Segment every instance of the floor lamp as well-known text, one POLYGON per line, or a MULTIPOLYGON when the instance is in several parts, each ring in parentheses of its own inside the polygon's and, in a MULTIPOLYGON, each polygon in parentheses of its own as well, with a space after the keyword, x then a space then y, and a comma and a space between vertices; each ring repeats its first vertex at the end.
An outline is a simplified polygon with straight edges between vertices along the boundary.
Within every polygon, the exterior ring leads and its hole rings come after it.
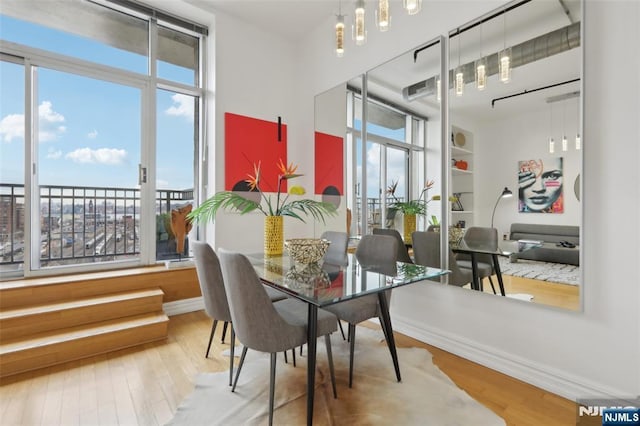
POLYGON ((497 199, 492 213, 491 224, 491 228, 493 228, 495 211, 499 203, 502 198, 507 198, 513 196, 513 192, 506 187, 504 189, 497 199))

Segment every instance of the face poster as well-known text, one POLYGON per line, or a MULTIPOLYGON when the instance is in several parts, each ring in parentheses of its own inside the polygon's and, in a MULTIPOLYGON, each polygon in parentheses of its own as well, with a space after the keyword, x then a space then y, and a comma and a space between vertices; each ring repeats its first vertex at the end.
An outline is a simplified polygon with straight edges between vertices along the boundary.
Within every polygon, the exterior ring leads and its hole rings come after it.
POLYGON ((563 157, 555 157, 546 159, 536 159, 521 161, 518 162, 519 201, 518 206, 518 212, 545 213, 564 213, 563 196, 563 157))

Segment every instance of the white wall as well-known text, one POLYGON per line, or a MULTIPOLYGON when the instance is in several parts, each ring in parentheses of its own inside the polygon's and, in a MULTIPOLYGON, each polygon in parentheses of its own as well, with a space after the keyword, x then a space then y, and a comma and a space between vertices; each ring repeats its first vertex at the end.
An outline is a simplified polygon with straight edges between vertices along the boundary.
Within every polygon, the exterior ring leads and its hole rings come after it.
MULTIPOLYGON (((638 171, 640 128, 639 121, 638 48, 640 16, 638 1, 590 1, 586 3, 585 38, 585 95, 583 237, 584 313, 573 313, 437 285, 415 285, 394 292, 392 314, 396 329, 570 398, 599 395, 624 396, 640 394, 640 316, 638 309, 640 298, 640 274, 638 269, 640 230, 638 219, 640 181, 638 171)), ((338 59, 331 55, 331 19, 300 46, 299 67, 301 74, 298 101, 304 133, 312 134, 313 96, 435 36, 495 8, 500 3, 480 1, 458 2, 425 2, 421 13, 414 20, 395 14, 391 32, 380 34, 370 28, 367 45, 358 48, 348 45, 345 57, 338 59)))
MULTIPOLYGON (((583 232, 584 313, 567 312, 435 284, 413 285, 394 292, 392 314, 396 329, 570 398, 600 395, 627 396, 640 394, 640 291, 639 252, 640 228, 638 221, 640 190, 638 141, 640 137, 639 110, 640 89, 637 77, 640 73, 637 42, 640 38, 640 5, 632 1, 588 1, 586 5, 585 40, 585 103, 583 232)), ((331 52, 333 18, 290 51, 287 43, 248 27, 229 17, 218 16, 216 69, 217 79, 215 152, 221 159, 223 150, 222 113, 228 111, 270 119, 280 114, 289 125, 289 156, 309 173, 303 185, 311 187, 313 159, 308 155, 313 139, 313 97, 394 56, 495 8, 503 2, 476 1, 428 1, 423 3, 423 11, 414 18, 395 14, 391 31, 382 35, 370 28, 367 45, 355 49, 350 43, 344 58, 336 59, 331 52)), ((241 249, 257 249, 261 243, 261 218, 225 217, 217 222, 217 245, 241 249)), ((216 173, 221 189, 223 173, 220 159, 216 173)), ((179 2, 161 2, 164 7, 180 8, 179 2)), ((191 9, 182 7, 174 13, 187 13, 191 9)))

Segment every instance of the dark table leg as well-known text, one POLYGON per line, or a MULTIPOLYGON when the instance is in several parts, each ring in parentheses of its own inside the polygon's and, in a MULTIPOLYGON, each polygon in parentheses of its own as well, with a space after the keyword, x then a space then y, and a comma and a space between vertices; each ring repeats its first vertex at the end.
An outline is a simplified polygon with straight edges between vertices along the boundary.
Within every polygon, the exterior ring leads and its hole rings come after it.
POLYGON ((394 336, 389 313, 389 308, 385 294, 385 292, 379 292, 378 295, 379 302, 382 319, 384 323, 382 326, 385 331, 385 336, 387 340, 387 344, 389 348, 393 361, 397 379, 398 383, 401 381, 401 377, 395 342, 394 336))
POLYGON ((478 274, 478 268, 476 255, 473 251, 469 254, 471 255, 472 269, 472 289, 479 291, 480 291, 480 284, 478 274))
POLYGON ((314 400, 315 380, 316 356, 317 330, 317 320, 318 308, 315 304, 308 303, 308 357, 307 380, 307 425, 312 425, 313 419, 314 400))
POLYGON ((492 256, 494 265, 495 272, 498 280, 500 291, 502 296, 506 296, 500 267, 499 262, 498 256, 497 254, 493 254, 492 256))

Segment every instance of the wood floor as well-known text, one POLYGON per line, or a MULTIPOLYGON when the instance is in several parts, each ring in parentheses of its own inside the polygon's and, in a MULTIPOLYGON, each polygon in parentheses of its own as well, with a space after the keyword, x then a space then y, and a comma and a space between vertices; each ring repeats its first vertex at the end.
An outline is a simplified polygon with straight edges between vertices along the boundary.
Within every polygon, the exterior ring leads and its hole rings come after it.
MULTIPOLYGON (((522 293, 534 296, 530 303, 538 304, 576 311, 580 310, 580 286, 544 281, 507 275, 503 275, 503 280, 506 294, 515 294, 522 293)), ((485 278, 483 287, 485 292, 493 293, 489 281, 485 278)), ((499 292, 498 283, 497 279, 494 274, 492 278, 497 291, 499 292)))
MULTIPOLYGON (((204 358, 211 322, 202 311, 170 317, 169 336, 167 340, 30 372, 4 378, 0 383, 0 417, 2 425, 162 425, 170 420, 178 405, 193 389, 192 381, 197 373, 227 370, 227 359, 219 355, 229 345, 220 343, 221 326, 217 330, 209 359, 204 358)), ((398 346, 413 346, 427 348, 433 355, 434 363, 459 386, 480 402, 505 419, 508 425, 541 426, 574 425, 576 408, 574 403, 464 359, 396 333, 398 346)))

